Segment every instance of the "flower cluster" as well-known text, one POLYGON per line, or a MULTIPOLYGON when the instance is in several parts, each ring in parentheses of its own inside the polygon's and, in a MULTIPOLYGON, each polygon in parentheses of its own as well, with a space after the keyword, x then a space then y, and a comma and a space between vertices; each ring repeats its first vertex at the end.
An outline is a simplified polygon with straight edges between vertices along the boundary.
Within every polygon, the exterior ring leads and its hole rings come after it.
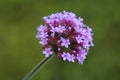
POLYGON ((83 19, 79 17, 77 18, 75 14, 71 12, 62 11, 64 12, 61 13, 56 13, 49 16, 47 16, 43 17, 44 21, 45 21, 45 25, 40 25, 37 29, 38 32, 37 33, 36 38, 40 39, 40 45, 41 43, 44 50, 43 49, 43 54, 45 54, 45 57, 48 57, 54 53, 56 54, 56 56, 64 61, 75 62, 73 61, 78 60, 79 63, 82 64, 89 50, 90 46, 94 46, 93 41, 92 35, 93 37, 92 29, 83 23, 83 19))

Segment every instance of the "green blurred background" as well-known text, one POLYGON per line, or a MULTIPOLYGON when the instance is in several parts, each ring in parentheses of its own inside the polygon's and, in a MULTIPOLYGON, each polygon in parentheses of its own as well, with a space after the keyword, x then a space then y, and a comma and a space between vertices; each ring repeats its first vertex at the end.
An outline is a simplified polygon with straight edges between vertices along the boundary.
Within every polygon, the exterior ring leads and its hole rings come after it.
POLYGON ((38 45, 38 40, 35 38, 36 34, 36 30, 37 26, 44 23, 42 19, 43 16, 49 15, 53 13, 60 12, 64 10, 73 12, 77 14, 77 16, 82 16, 80 17, 84 18, 84 22, 92 28, 93 28, 94 34, 94 40, 95 46, 91 48, 86 60, 85 61, 83 65, 79 65, 76 61, 75 63, 63 62, 54 57, 34 76, 32 80, 120 80, 120 26, 120 0, 0 0, 0 80, 21 80, 36 64, 44 58, 44 55, 42 54, 42 50, 39 44, 38 45))

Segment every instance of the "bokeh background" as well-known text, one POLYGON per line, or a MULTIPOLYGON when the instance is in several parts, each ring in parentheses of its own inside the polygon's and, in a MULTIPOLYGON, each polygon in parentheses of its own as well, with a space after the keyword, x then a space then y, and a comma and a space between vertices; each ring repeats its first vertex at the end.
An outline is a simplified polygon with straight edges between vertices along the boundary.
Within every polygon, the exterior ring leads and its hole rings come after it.
POLYGON ((73 63, 65 62, 59 60, 55 57, 54 57, 31 79, 34 80, 120 80, 120 0, 0 0, 0 80, 22 80, 23 77, 40 61, 44 58, 41 47, 38 43, 38 40, 35 38, 36 34, 36 29, 39 25, 44 23, 42 19, 43 16, 49 15, 53 13, 60 12, 64 10, 73 12, 77 14, 77 16, 82 16, 80 17, 84 18, 84 22, 92 28, 93 28, 94 34, 94 42, 95 46, 91 48, 86 60, 85 61, 83 65, 78 64, 77 62, 73 63))

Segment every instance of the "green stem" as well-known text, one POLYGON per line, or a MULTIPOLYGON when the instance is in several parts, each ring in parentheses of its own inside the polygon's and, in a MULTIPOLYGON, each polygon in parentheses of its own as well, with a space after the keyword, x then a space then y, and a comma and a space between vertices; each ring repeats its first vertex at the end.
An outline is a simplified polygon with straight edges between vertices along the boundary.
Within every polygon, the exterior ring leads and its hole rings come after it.
POLYGON ((31 80, 31 79, 41 68, 41 67, 45 65, 45 63, 46 63, 50 60, 53 55, 48 56, 50 57, 46 57, 35 66, 24 78, 23 80, 31 80))

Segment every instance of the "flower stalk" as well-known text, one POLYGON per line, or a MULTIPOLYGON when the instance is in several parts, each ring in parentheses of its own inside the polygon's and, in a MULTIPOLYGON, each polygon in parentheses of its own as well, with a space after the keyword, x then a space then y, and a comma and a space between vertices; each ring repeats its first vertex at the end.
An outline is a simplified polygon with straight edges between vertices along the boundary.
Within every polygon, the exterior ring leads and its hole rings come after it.
POLYGON ((23 79, 24 80, 31 80, 34 75, 47 63, 52 57, 53 55, 48 56, 50 57, 46 57, 35 66, 23 79))

